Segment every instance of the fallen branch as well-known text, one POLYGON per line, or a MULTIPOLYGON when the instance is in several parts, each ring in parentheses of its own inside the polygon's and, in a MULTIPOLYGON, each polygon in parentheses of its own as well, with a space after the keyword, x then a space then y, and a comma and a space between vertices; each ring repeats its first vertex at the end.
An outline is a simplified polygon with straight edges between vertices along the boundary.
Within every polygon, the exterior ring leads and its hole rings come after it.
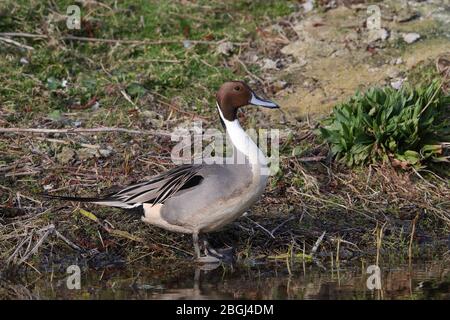
POLYGON ((316 162, 321 161, 326 159, 326 156, 313 156, 311 157, 306 157, 298 158, 297 160, 300 162, 316 162))
POLYGON ((115 44, 117 43, 122 44, 126 44, 149 45, 154 45, 177 44, 181 44, 185 43, 194 44, 217 44, 222 42, 225 40, 219 41, 193 40, 151 40, 147 39, 143 40, 113 39, 93 38, 87 37, 67 36, 63 36, 62 39, 65 40, 79 41, 90 42, 97 42, 115 44))
POLYGON ((311 251, 310 255, 313 256, 316 252, 319 247, 319 246, 323 240, 324 237, 326 233, 326 231, 324 231, 321 235, 316 241, 311 251))
POLYGON ((236 58, 236 61, 240 63, 244 70, 250 77, 259 82, 264 86, 265 84, 264 80, 257 76, 251 72, 249 70, 245 64, 246 63, 242 62, 239 58, 236 58))
POLYGON ((30 250, 29 251, 27 247, 27 251, 17 264, 19 265, 23 263, 32 255, 37 252, 40 247, 51 233, 52 233, 55 227, 53 224, 51 224, 37 231, 42 234, 32 249, 30 250))
POLYGON ((0 37, 0 41, 22 48, 29 50, 34 50, 34 48, 30 46, 22 44, 18 42, 11 39, 6 38, 2 37, 0 37))
POLYGON ((29 171, 17 172, 15 171, 11 173, 7 173, 3 176, 8 177, 15 177, 26 176, 30 176, 38 174, 42 171, 38 170, 36 171, 29 171))
MULTIPOLYGON (((108 39, 100 38, 82 37, 69 35, 67 36, 61 36, 60 39, 64 40, 86 42, 93 42, 115 44, 119 43, 120 44, 150 45, 184 44, 185 43, 194 44, 212 44, 217 45, 227 40, 223 39, 218 41, 196 40, 152 40, 148 39, 140 40, 118 39, 108 39)), ((18 37, 38 39, 49 39, 51 36, 40 34, 34 34, 18 32, 2 32, 0 36, 13 37, 18 37)), ((243 45, 244 43, 235 42, 234 45, 243 45)))
POLYGON ((31 256, 37 252, 44 242, 49 236, 53 234, 62 240, 73 249, 79 251, 85 251, 83 249, 68 239, 64 236, 56 229, 54 224, 50 224, 46 226, 35 232, 33 231, 19 242, 14 251, 7 260, 8 263, 13 262, 19 265, 23 263, 27 263, 26 260, 31 256), (40 235, 39 239, 35 243, 32 249, 30 249, 33 241, 33 237, 36 233, 40 235), (20 259, 18 259, 21 249, 25 249, 20 259), (28 244, 27 248, 24 247, 28 244))
POLYGON ((270 235, 271 237, 275 239, 275 236, 268 230, 264 227, 258 223, 247 217, 246 217, 249 221, 253 223, 259 227, 264 231, 270 235))
MULTIPOLYGON (((62 144, 67 145, 69 145, 73 142, 64 140, 50 138, 40 137, 38 137, 37 140, 43 141, 47 141, 49 142, 62 144)), ((87 148, 97 150, 101 148, 101 146, 99 145, 95 145, 83 143, 79 143, 80 146, 84 148, 87 148)), ((4 170, 3 167, 0 167, 0 171, 4 170)))
POLYGON ((110 132, 119 132, 131 134, 140 134, 155 135, 168 136, 172 135, 168 132, 163 130, 136 130, 123 128, 107 127, 99 127, 95 128, 79 128, 57 129, 33 128, 0 128, 0 133, 36 133, 41 134, 64 133, 87 133, 110 132))
POLYGON ((46 35, 34 34, 18 32, 2 32, 4 33, 0 33, 0 36, 14 37, 31 38, 44 39, 48 37, 46 35))
POLYGON ((168 100, 168 98, 156 92, 153 92, 153 94, 161 98, 162 99, 158 99, 158 102, 176 111, 177 112, 187 115, 188 115, 194 118, 198 118, 206 120, 211 119, 208 117, 199 115, 188 111, 182 110, 172 104, 165 101, 163 100, 168 100))

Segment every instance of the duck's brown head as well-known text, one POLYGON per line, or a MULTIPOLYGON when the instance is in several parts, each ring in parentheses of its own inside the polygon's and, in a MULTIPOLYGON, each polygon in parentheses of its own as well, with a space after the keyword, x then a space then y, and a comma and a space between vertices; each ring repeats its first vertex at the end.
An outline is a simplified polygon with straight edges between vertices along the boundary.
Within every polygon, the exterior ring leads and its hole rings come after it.
POLYGON ((231 81, 223 84, 218 91, 216 95, 217 102, 219 110, 224 119, 230 121, 234 121, 237 116, 237 110, 241 107, 249 104, 269 108, 280 108, 276 103, 260 98, 252 91, 248 85, 243 82, 239 81, 231 81))

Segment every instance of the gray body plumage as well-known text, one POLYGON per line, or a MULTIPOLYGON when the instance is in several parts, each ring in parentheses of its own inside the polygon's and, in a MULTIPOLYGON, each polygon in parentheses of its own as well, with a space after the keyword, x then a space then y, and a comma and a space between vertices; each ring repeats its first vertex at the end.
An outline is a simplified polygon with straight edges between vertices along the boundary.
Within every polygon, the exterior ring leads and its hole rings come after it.
MULTIPOLYGON (((142 208, 143 214, 142 220, 146 223, 158 226, 171 231, 187 233, 203 233, 217 230, 241 216, 261 195, 267 182, 267 176, 261 174, 261 164, 242 164, 228 163, 222 164, 187 164, 179 166, 153 177, 146 181, 129 186, 119 191, 100 198, 84 198, 61 196, 49 196, 55 198, 67 200, 87 202, 126 209, 137 208, 142 208)), ((235 148, 236 158, 246 159, 235 148)))
POLYGON ((216 230, 239 217, 261 194, 263 190, 260 185, 260 181, 254 177, 251 164, 233 164, 225 165, 214 164, 212 165, 202 165, 197 174, 204 178, 200 184, 192 188, 179 191, 167 200, 161 208, 160 214, 162 218, 170 224, 180 226, 192 232, 208 232, 216 230))
MULTIPOLYGON (((241 216, 263 193, 267 180, 267 176, 261 174, 262 165, 248 163, 242 164, 228 163, 222 164, 185 165, 192 180, 196 180, 196 185, 186 188, 181 188, 172 194, 162 202, 144 205, 144 216, 142 220, 147 223, 155 225, 171 231, 187 233, 203 233, 217 230, 241 216)), ((234 148, 234 160, 239 158, 245 159, 239 151, 234 148)), ((188 181, 186 185, 190 186, 188 181)))

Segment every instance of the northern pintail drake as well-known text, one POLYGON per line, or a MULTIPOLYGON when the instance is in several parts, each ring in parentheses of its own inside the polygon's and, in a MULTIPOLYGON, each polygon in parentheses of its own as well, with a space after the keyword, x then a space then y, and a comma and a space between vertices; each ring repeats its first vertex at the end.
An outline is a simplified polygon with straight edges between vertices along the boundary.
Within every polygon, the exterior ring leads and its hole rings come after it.
POLYGON ((268 179, 267 169, 268 161, 264 154, 242 128, 237 118, 237 112, 239 108, 248 105, 253 105, 268 108, 280 108, 276 103, 258 97, 245 82, 235 81, 223 83, 216 95, 216 103, 221 122, 227 132, 236 152, 234 159, 245 158, 244 162, 226 162, 222 164, 188 164, 178 166, 168 171, 153 177, 147 181, 129 186, 119 191, 100 198, 86 198, 59 196, 48 196, 58 199, 93 203, 113 207, 128 209, 136 208, 141 209, 143 222, 163 228, 170 231, 192 234, 196 258, 200 261, 209 261, 212 256, 221 256, 214 250, 205 250, 206 256, 201 256, 199 244, 199 234, 218 230, 241 216, 260 197, 264 190, 268 179))

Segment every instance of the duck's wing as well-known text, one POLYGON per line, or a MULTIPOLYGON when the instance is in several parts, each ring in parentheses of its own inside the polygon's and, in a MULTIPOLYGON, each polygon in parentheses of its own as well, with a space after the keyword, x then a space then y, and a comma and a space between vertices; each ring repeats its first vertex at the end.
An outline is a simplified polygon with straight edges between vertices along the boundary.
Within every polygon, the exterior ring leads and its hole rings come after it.
POLYGON ((181 190, 194 187, 200 184, 204 178, 197 174, 203 165, 193 165, 189 164, 179 166, 153 177, 147 181, 129 186, 119 191, 103 197, 95 198, 72 197, 62 196, 46 195, 46 197, 74 201, 95 203, 103 205, 128 209, 135 208, 145 203, 157 204, 161 204, 181 190))

